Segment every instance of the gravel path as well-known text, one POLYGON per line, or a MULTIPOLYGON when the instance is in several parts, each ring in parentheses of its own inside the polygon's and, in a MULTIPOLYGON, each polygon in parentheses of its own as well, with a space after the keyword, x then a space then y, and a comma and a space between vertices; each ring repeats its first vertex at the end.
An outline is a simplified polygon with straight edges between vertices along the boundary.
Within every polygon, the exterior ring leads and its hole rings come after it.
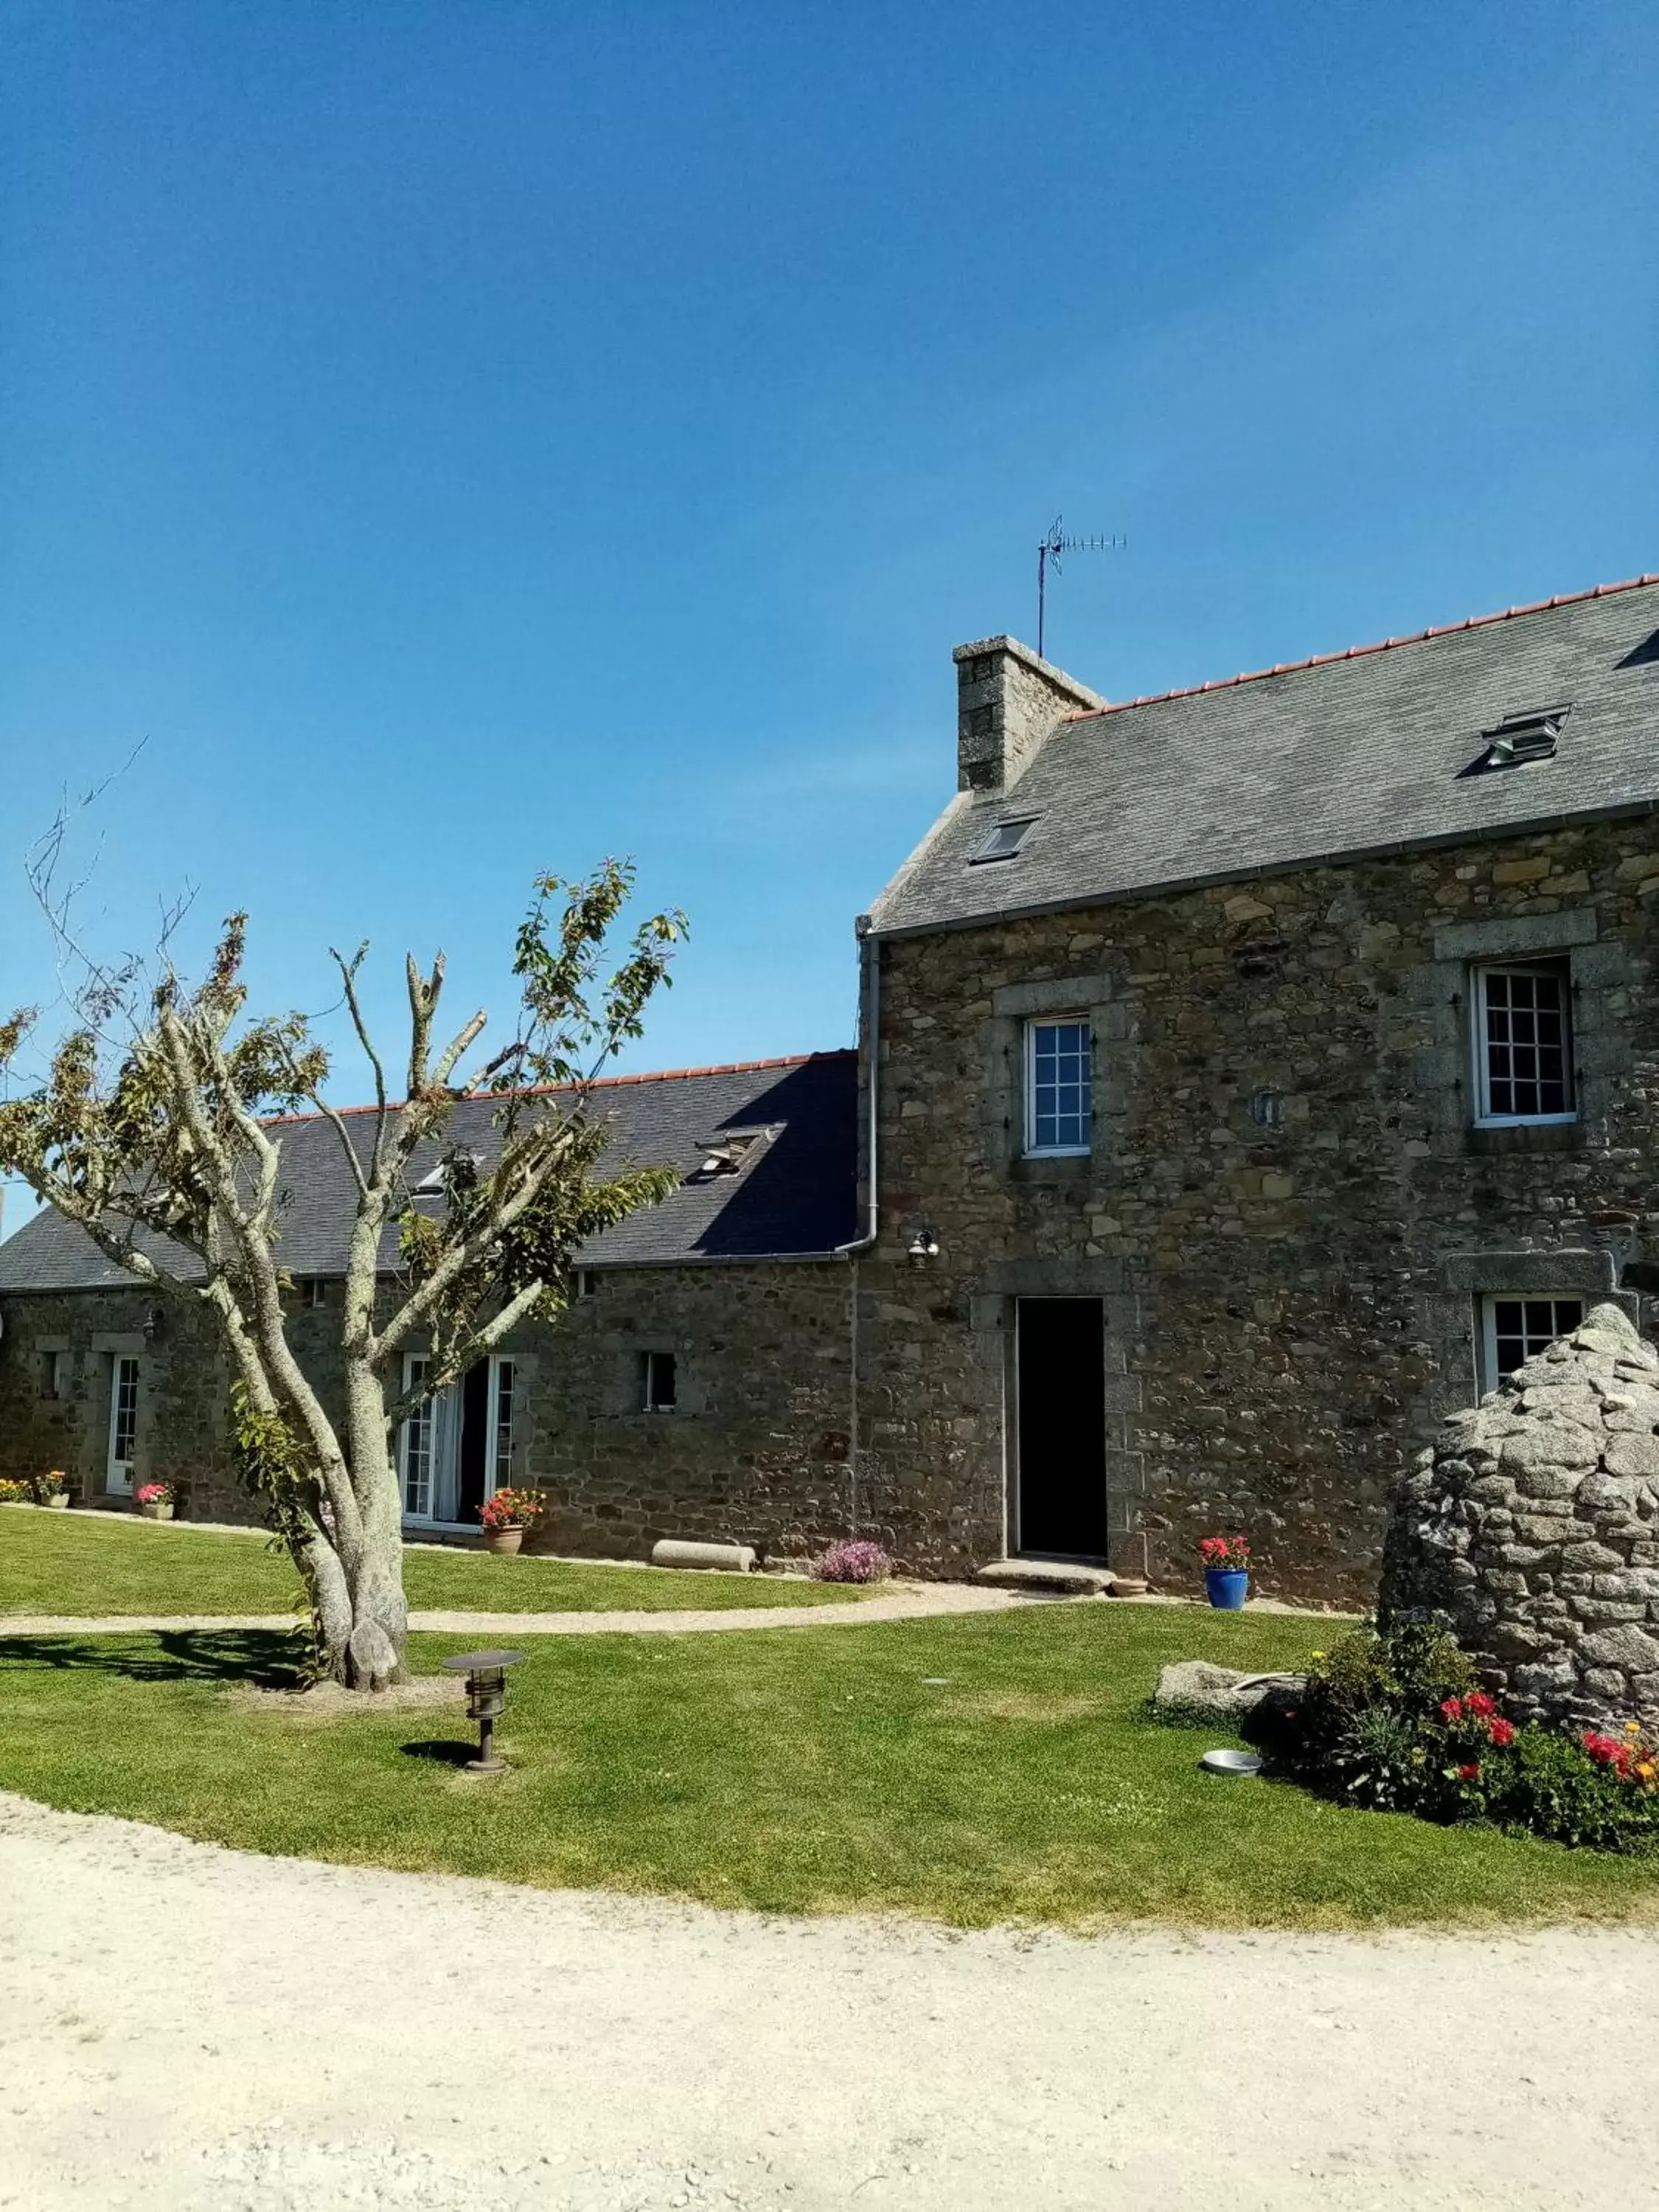
MULTIPOLYGON (((413 1631, 486 1636, 706 1632, 714 1632, 774 1627, 840 1626, 983 1612, 1054 1601, 978 1586, 921 1583, 849 1604, 670 1610, 620 1610, 542 1613, 412 1610, 409 1623, 413 1631)), ((0 1616, 0 1636, 43 1636, 76 1633, 132 1633, 186 1631, 275 1631, 295 1629, 298 1617, 292 1613, 273 1615, 0 1616)))
POLYGON ((1120 1935, 1088 1942, 860 1919, 808 1922, 259 1857, 0 1796, 0 2203, 22 2212, 655 2212, 682 2206, 748 2212, 890 2205, 911 2212, 1214 2212, 1613 2209, 1650 2202, 1659 2142, 1659 1934, 1560 1930, 1504 1940, 1120 1935))

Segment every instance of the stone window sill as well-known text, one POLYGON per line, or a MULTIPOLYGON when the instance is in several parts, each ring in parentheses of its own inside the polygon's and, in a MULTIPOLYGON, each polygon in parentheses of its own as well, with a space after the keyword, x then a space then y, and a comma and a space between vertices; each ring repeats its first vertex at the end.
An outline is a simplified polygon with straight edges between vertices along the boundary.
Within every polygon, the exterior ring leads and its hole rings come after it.
POLYGON ((1522 1154, 1571 1152, 1586 1148, 1585 1131, 1581 1121, 1470 1127, 1466 1132, 1468 1151, 1475 1156, 1488 1157, 1522 1154))
POLYGON ((1028 1183, 1061 1183, 1088 1180, 1093 1175, 1095 1164, 1091 1154, 1017 1156, 1010 1163, 1010 1174, 1014 1182, 1028 1183))

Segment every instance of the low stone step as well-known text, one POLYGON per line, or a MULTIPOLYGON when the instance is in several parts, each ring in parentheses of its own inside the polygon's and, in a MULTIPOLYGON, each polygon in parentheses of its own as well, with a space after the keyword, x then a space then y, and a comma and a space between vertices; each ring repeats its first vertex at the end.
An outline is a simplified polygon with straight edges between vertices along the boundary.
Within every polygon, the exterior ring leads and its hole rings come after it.
POLYGON ((1074 1563, 1028 1559, 1002 1559, 978 1569, 975 1579, 998 1588, 1056 1592, 1071 1595, 1096 1595, 1109 1591, 1114 1579, 1109 1570, 1074 1563))

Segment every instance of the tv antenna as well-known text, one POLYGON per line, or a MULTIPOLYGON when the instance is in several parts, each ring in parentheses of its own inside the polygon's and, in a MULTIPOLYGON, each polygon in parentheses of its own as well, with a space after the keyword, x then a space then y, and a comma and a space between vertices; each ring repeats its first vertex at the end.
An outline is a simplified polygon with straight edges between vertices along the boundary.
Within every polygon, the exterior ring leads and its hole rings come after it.
POLYGON ((1060 555, 1094 550, 1121 550, 1127 546, 1127 539, 1118 536, 1074 537, 1064 535, 1062 517, 1057 515, 1039 546, 1037 575, 1038 597, 1037 651, 1040 659, 1044 653, 1046 609, 1046 582, 1049 568, 1060 573, 1060 555))

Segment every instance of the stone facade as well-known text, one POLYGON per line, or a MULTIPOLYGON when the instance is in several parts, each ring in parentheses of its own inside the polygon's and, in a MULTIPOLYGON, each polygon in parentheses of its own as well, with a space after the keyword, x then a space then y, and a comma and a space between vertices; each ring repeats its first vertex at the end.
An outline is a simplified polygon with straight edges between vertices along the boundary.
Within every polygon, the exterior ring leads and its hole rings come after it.
MULTIPOLYGON (((554 1510, 537 1540, 543 1548, 597 1556, 642 1556, 660 1536, 740 1540, 768 1557, 804 1559, 850 1530, 850 1264, 833 1261, 616 1268, 598 1273, 594 1295, 574 1302, 556 1324, 526 1327, 501 1347, 516 1363, 511 1480, 546 1488, 554 1510), (672 1413, 643 1412, 640 1364, 647 1350, 674 1353, 678 1389, 672 1413)), ((138 1359, 136 1481, 173 1480, 185 1518, 251 1522, 260 1516, 229 1465, 228 1372, 210 1338, 188 1312, 131 1289, 8 1296, 0 1345, 0 1474, 64 1468, 81 1504, 124 1506, 106 1486, 112 1371, 118 1355, 138 1359)), ((338 1283, 331 1283, 319 1310, 296 1304, 289 1326, 301 1360, 331 1410, 338 1411, 338 1283)))
POLYGON ((550 1491, 555 1509, 539 1540, 545 1548, 592 1555, 643 1556, 661 1536, 748 1542, 765 1559, 803 1560, 851 1529, 850 1265, 830 1262, 641 1268, 599 1273, 595 1294, 572 1305, 556 1328, 533 1331, 524 1349, 534 1360, 521 1438, 526 1475, 550 1491), (678 1389, 672 1414, 641 1411, 640 1362, 649 1349, 674 1352, 678 1389))
MULTIPOLYGON (((1659 831, 1644 817, 880 941, 879 1237, 853 1260, 621 1267, 599 1273, 599 1295, 507 1347, 522 1364, 514 1478, 548 1484, 556 1504, 547 1540, 563 1550, 641 1555, 659 1534, 738 1539, 793 1557, 851 1531, 877 1535, 921 1574, 964 1572, 1018 1547, 1018 1467, 1011 1406, 1018 1300, 1038 1295, 1099 1297, 1105 1326, 1109 1557, 1174 1588, 1190 1584, 1198 1534, 1239 1528, 1253 1540, 1259 1588, 1310 1601, 1371 1601, 1391 1490, 1405 1456, 1479 1394, 1476 1322, 1484 1295, 1605 1294, 1659 1237, 1651 1172, 1659 1094, 1659 831), (1548 955, 1571 968, 1578 1115, 1569 1124, 1492 1131, 1472 1126, 1468 1042, 1470 963, 1548 955), (1024 1024, 1063 1012, 1086 1020, 1094 1040, 1095 1127, 1088 1158, 1028 1159, 1020 1143, 1024 1024), (638 1358, 653 1347, 677 1352, 681 1399, 672 1416, 639 1410, 638 1358), (923 1226, 940 1249, 919 1266, 906 1253, 923 1226)), ((140 1359, 139 1474, 179 1481, 197 1518, 248 1514, 225 1459, 225 1373, 200 1329, 136 1290, 7 1297, 0 1355, 0 1472, 60 1464, 100 1499, 113 1354, 140 1359), (50 1354, 70 1352, 66 1400, 46 1395, 50 1354)), ((328 1310, 295 1313, 296 1342, 328 1390, 328 1310)))
POLYGON ((228 1469, 228 1373, 210 1331, 192 1313, 162 1304, 155 1295, 135 1287, 7 1297, 0 1322, 0 1474, 15 1477, 60 1468, 70 1479, 71 1498, 79 1505, 125 1505, 106 1486, 112 1374, 117 1357, 130 1356, 138 1362, 137 1439, 139 1481, 169 1480, 179 1486, 198 1518, 255 1518, 228 1469))
POLYGON ((1616 1727, 1632 1718, 1659 1725, 1659 1357, 1617 1305, 1597 1305, 1574 1333, 1526 1363, 1476 1407, 1453 1415, 1402 1486, 1389 1534, 1382 1599, 1389 1612, 1431 1611, 1444 1618, 1491 1688, 1517 1717, 1616 1727))
MULTIPOLYGON (((872 1237, 849 1242, 852 1091, 847 1054, 688 1073, 745 1080, 719 1097, 658 1077, 636 1142, 682 1165, 678 1243, 614 1241, 594 1297, 516 1341, 513 1479, 546 1486, 559 1549, 640 1554, 659 1535, 733 1539, 791 1557, 849 1532, 878 1537, 911 1572, 960 1575, 1018 1550, 1091 1559, 1190 1589, 1200 1534, 1248 1534, 1259 1589, 1313 1601, 1372 1601, 1392 1490, 1408 1455, 1500 1374, 1498 1300, 1567 1315, 1658 1288, 1659 823, 1649 803, 1659 601, 1650 580, 1398 641, 1098 714, 1097 696, 1005 637, 957 649, 957 798, 864 921, 859 1146, 872 1237), (1528 965, 1571 1015, 1571 1110, 1500 1121, 1477 1112, 1477 990, 1499 966, 1528 965), (1063 1023, 1091 1085, 1085 1144, 1042 1155, 1028 1144, 1027 1042, 1040 1022, 1063 1023), (1032 1511, 1030 1409, 1048 1414, 1047 1462, 1089 1504, 1061 1543, 1032 1511), (641 1361, 672 1352, 680 1381, 672 1414, 644 1411, 641 1361), (736 1132, 748 1162, 728 1188, 709 1145, 736 1132), (1510 720, 1511 696, 1566 703, 1510 720), (1050 1367, 1026 1369, 1046 1325, 1050 1367)), ((246 1510, 223 1469, 224 1378, 210 1344, 132 1291, 6 1296, 0 1351, 0 1471, 66 1463, 97 1496, 114 1358, 141 1360, 140 1471, 185 1480, 192 1512, 246 1510), (43 1395, 60 1343, 66 1398, 43 1395)), ((327 1310, 295 1315, 302 1355, 330 1392, 327 1310)))
POLYGON ((1659 1091, 1659 832, 1646 817, 1340 865, 880 942, 880 1239, 859 1275, 860 1509, 915 1566, 960 1571, 1018 1540, 1009 1402, 1017 1297, 1098 1296, 1108 1340, 1108 1505, 1113 1560, 1177 1587, 1191 1583, 1197 1535, 1238 1528, 1253 1539, 1260 1587, 1305 1599, 1370 1601, 1390 1495, 1405 1451, 1477 1395, 1476 1316, 1483 1294, 1604 1292, 1644 1239, 1659 1252, 1659 1200, 1651 1181, 1659 1091), (1472 1126, 1470 963, 1549 955, 1570 966, 1579 1110, 1571 1123, 1489 1131, 1472 1126), (1094 1037, 1095 1127, 1087 1158, 1023 1158, 1021 1032, 1034 1014, 1085 1018, 1094 1037), (904 1255, 924 1224, 940 1251, 920 1268, 904 1255))

